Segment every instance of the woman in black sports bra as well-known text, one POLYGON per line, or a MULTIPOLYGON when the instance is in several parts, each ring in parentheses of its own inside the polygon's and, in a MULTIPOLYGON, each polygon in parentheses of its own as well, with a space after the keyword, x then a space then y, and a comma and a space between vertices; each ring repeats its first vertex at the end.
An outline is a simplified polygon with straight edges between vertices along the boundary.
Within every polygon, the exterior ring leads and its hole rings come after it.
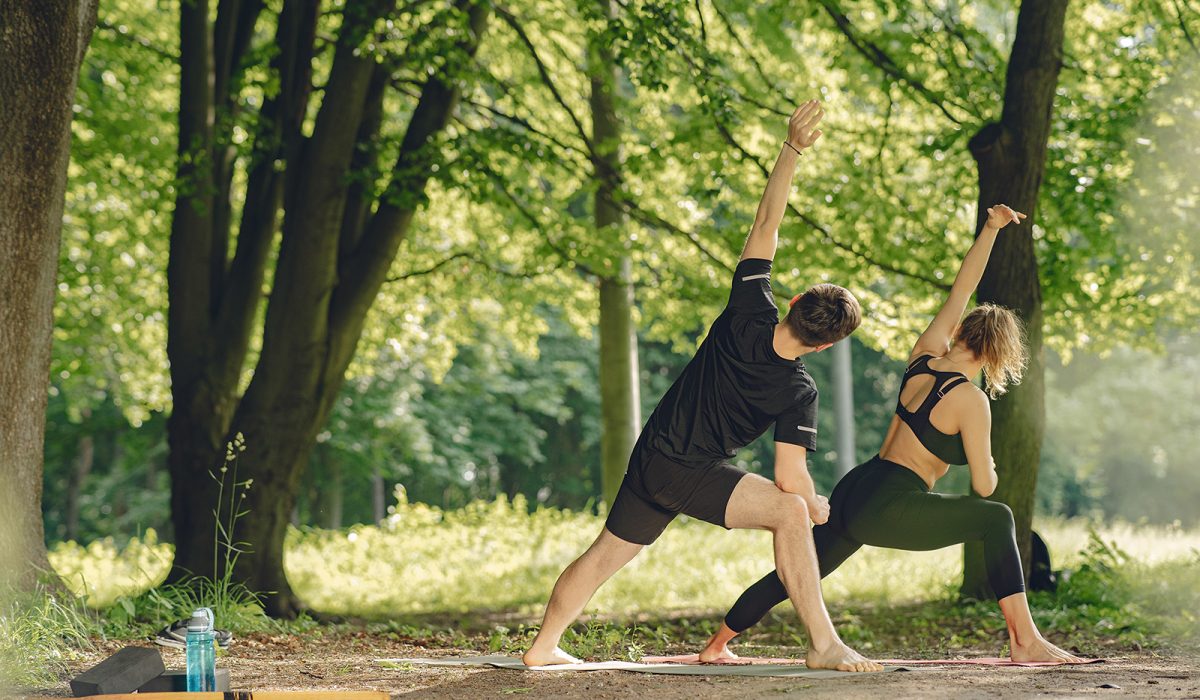
MULTIPOLYGON (((1006 505, 976 497, 930 492, 935 482, 947 472, 950 464, 969 464, 973 490, 983 498, 992 494, 998 482, 990 444, 991 415, 988 397, 995 398, 1021 378, 1027 357, 1019 319, 1009 310, 985 303, 962 316, 981 278, 1000 229, 1026 217, 1004 205, 988 208, 989 218, 963 262, 945 304, 913 348, 900 389, 896 412, 879 454, 841 478, 831 496, 829 521, 812 529, 822 579, 864 545, 919 551, 930 550, 970 541, 982 542, 990 584, 1007 621, 1013 661, 1075 662, 1080 660, 1046 641, 1035 626, 1028 605, 1012 513, 1006 505), (982 371, 988 394, 970 382, 982 371)), ((701 654, 703 662, 735 657, 726 644, 752 625, 788 596, 778 576, 773 571, 744 592, 701 654)))

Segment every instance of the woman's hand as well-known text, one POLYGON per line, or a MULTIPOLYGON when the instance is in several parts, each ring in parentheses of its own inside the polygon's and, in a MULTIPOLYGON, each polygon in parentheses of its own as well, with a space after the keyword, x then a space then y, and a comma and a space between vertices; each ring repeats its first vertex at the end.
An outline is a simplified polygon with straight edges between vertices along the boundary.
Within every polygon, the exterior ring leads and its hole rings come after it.
POLYGON ((816 128, 825 113, 818 100, 809 100, 798 107, 793 113, 789 121, 788 143, 798 151, 805 149, 813 145, 823 133, 816 128))
POLYGON ((985 226, 999 231, 1010 223, 1015 223, 1019 224, 1021 220, 1028 218, 1026 214, 1018 212, 1003 204, 998 204, 987 209, 989 216, 985 226))

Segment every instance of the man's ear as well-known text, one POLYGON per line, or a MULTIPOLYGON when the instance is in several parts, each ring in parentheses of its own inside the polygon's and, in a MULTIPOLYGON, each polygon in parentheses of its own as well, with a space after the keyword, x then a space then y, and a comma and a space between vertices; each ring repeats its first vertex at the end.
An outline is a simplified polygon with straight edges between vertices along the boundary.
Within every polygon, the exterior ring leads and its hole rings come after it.
POLYGON ((814 352, 820 352, 831 347, 835 343, 825 343, 817 346, 814 350, 814 352))

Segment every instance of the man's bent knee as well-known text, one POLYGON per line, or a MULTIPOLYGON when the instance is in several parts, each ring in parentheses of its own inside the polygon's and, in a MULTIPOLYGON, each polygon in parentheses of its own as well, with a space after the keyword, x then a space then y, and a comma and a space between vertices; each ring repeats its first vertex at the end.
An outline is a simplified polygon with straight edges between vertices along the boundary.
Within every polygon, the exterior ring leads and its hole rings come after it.
POLYGON ((808 525, 810 517, 807 502, 801 497, 794 494, 782 494, 779 498, 778 515, 772 528, 791 528, 808 525))
POLYGON ((614 565, 618 568, 626 563, 639 553, 646 545, 630 542, 614 534, 605 527, 598 538, 575 563, 583 562, 602 568, 608 568, 614 565))

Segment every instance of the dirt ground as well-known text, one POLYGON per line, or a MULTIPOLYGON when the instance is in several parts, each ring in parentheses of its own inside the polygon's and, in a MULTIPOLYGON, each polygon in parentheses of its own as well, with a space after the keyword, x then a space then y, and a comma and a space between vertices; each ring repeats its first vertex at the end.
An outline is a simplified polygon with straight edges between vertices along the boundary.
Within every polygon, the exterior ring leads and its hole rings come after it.
MULTIPOLYGON (((382 690, 397 698, 476 698, 520 696, 602 699, 635 697, 676 698, 727 698, 808 696, 867 697, 927 697, 942 698, 1064 696, 1137 696, 1169 698, 1200 698, 1200 655, 1127 652, 1110 656, 1109 663, 1059 668, 973 667, 956 666, 910 672, 855 675, 829 680, 776 678, 656 676, 624 672, 532 673, 499 669, 424 668, 386 669, 375 663, 376 658, 486 654, 486 649, 436 649, 362 632, 339 632, 325 635, 281 636, 256 635, 239 639, 218 664, 230 669, 234 689, 263 690, 382 690)), ((72 675, 88 667, 123 645, 105 642, 71 665, 72 675)), ((27 697, 70 696, 66 675, 58 685, 31 693, 27 697)), ((182 667, 184 662, 181 650, 162 649, 167 667, 182 667)), ((897 655, 875 652, 882 658, 897 655)))

